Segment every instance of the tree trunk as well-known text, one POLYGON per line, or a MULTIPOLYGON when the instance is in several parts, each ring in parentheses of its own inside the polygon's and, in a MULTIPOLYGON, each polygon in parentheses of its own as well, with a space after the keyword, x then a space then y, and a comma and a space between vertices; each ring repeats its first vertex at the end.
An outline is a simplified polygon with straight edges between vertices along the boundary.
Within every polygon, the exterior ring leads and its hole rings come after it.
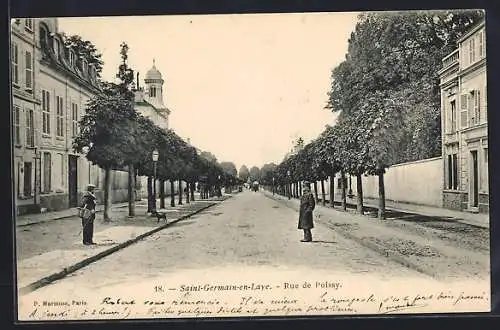
POLYGON ((195 188, 195 184, 193 181, 191 184, 191 201, 195 202, 193 201, 195 201, 194 192, 195 188))
POLYGON ((111 220, 110 216, 111 198, 112 181, 111 178, 112 173, 110 168, 105 168, 104 191, 104 204, 103 221, 106 222, 110 222, 111 220))
POLYGON ((135 214, 135 203, 136 199, 135 192, 136 194, 135 187, 136 186, 135 179, 135 171, 134 166, 133 164, 129 164, 128 169, 128 202, 129 216, 134 218, 135 214))
POLYGON ((160 201, 160 209, 164 209, 165 207, 165 180, 161 179, 160 182, 160 189, 159 193, 160 201))
POLYGON ((190 203, 190 186, 189 181, 186 181, 186 193, 185 191, 186 195, 186 203, 190 203))
POLYGON ((300 184, 300 181, 297 182, 298 190, 298 194, 300 198, 303 194, 302 188, 303 189, 301 182, 300 184))
POLYGON ((170 187, 171 207, 175 207, 175 189, 174 180, 172 179, 170 179, 170 187))
POLYGON ((346 184, 346 180, 345 173, 342 169, 341 171, 341 207, 343 211, 346 211, 347 207, 346 196, 346 188, 347 190, 346 184))
POLYGON ((183 198, 182 181, 180 178, 178 181, 178 190, 179 188, 178 195, 178 205, 182 205, 183 203, 183 198))
POLYGON ((329 190, 330 200, 330 205, 333 209, 334 205, 334 192, 335 194, 334 188, 334 184, 335 176, 333 175, 331 175, 329 179, 329 186, 330 192, 329 190))
POLYGON ((379 195, 379 201, 378 218, 381 219, 386 219, 385 210, 385 192, 384 177, 384 173, 382 170, 378 175, 379 195))
POLYGON ((358 213, 362 215, 364 214, 363 205, 363 200, 362 181, 362 174, 358 174, 356 175, 357 181, 357 209, 358 213))
POLYGON ((325 197, 326 199, 325 193, 324 180, 321 180, 321 184, 322 198, 322 205, 325 206, 325 197))
POLYGON ((317 185, 317 181, 314 181, 313 185, 314 189, 315 197, 316 202, 318 202, 318 192, 317 185))

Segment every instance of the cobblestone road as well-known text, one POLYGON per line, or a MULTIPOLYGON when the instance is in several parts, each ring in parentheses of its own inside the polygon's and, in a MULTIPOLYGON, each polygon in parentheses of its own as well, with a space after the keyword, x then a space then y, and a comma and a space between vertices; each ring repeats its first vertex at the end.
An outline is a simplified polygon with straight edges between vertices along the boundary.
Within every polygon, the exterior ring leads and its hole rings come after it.
POLYGON ((297 215, 295 211, 276 201, 266 198, 261 193, 244 192, 204 212, 176 224, 80 270, 65 278, 37 291, 51 291, 56 292, 64 287, 76 287, 92 290, 104 286, 132 283, 138 279, 151 278, 174 272, 178 273, 189 270, 206 270, 226 267, 256 269, 261 266, 279 269, 309 270, 313 269, 345 274, 369 274, 387 280, 397 277, 425 277, 425 276, 380 256, 375 252, 341 236, 320 222, 316 224, 313 243, 301 243, 302 232, 297 229, 297 215))

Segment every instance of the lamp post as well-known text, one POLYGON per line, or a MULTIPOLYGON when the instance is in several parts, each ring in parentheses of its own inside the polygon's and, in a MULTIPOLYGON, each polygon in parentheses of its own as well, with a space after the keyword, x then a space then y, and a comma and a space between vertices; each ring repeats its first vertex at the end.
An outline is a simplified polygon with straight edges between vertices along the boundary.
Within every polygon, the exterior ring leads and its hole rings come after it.
POLYGON ((153 207, 153 211, 156 211, 156 167, 159 156, 159 154, 158 150, 154 149, 152 153, 153 167, 153 201, 154 199, 153 207))
POLYGON ((291 197, 290 193, 291 195, 291 174, 289 170, 287 171, 288 183, 288 197, 289 201, 291 197))
MULTIPOLYGON (((82 148, 82 152, 84 156, 87 156, 90 150, 93 146, 93 143, 91 142, 90 141, 89 146, 85 146, 82 148)), ((88 182, 90 185, 91 181, 91 165, 89 161, 88 170, 88 182)))
POLYGON ((218 194, 220 198, 221 195, 221 175, 218 175, 218 194))

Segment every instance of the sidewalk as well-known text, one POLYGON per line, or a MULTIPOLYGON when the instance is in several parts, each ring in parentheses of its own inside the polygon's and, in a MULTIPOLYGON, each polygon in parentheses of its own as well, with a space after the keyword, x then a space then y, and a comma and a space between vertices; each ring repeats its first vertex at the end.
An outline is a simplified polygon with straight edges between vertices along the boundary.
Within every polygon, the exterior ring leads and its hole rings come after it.
MULTIPOLYGON (((390 201, 386 201, 386 208, 398 211, 415 213, 428 216, 448 217, 457 221, 485 228, 489 228, 490 219, 489 214, 479 213, 474 213, 463 211, 459 211, 436 207, 397 202, 390 201)), ((378 200, 371 198, 364 198, 364 205, 373 207, 378 209, 378 200)), ((352 199, 348 198, 348 203, 356 205, 357 202, 355 198, 352 199)))
MULTIPOLYGON (((78 209, 76 208, 65 209, 65 210, 42 213, 34 214, 29 214, 20 216, 16 216, 16 227, 20 227, 54 220, 67 219, 65 218, 77 217, 78 213, 78 209)), ((118 203, 111 204, 111 211, 118 209, 124 208, 128 208, 128 202, 122 202, 118 203)), ((144 206, 147 205, 147 199, 143 199, 136 202, 136 207, 144 206)), ((98 204, 96 207, 96 213, 101 213, 104 209, 104 205, 98 204)), ((170 196, 165 198, 165 202, 167 209, 170 208, 170 196)), ((201 200, 198 192, 195 195, 195 201, 207 201, 207 199, 201 200)), ((178 196, 176 195, 175 203, 178 204, 178 196)), ((183 202, 185 205, 186 201, 185 196, 183 196, 183 202)), ((159 199, 157 199, 157 206, 159 206, 159 199)))
MULTIPOLYGON (((81 220, 68 210, 44 215, 43 222, 32 226, 17 226, 16 238, 17 270, 17 285, 21 294, 30 292, 61 278, 89 264, 140 240, 141 239, 217 204, 231 197, 230 195, 226 195, 221 198, 213 198, 201 200, 195 198, 195 202, 186 203, 165 209, 168 222, 163 221, 157 222, 157 218, 146 215, 147 201, 136 204, 136 217, 128 218, 128 209, 122 203, 113 205, 111 213, 112 223, 102 223, 102 217, 97 216, 94 226, 94 241, 97 245, 87 246, 82 245, 81 220), (50 221, 50 219, 61 219, 58 221, 50 221)), ((24 223, 28 223, 27 216, 24 223)))
MULTIPOLYGON (((445 218, 467 224, 484 228, 489 228, 490 221, 489 214, 465 212, 430 206, 420 205, 400 202, 386 201, 386 210, 406 213, 417 214, 424 216, 445 218)), ((378 210, 378 199, 363 197, 363 203, 364 207, 373 210, 368 210, 368 212, 378 210)), ((346 200, 348 208, 356 208, 357 202, 356 198, 351 198, 347 197, 346 200)), ((335 194, 335 206, 340 205, 341 196, 335 194)), ((328 196, 326 196, 326 203, 329 203, 328 196)), ((321 196, 319 193, 319 203, 321 203, 321 196)))

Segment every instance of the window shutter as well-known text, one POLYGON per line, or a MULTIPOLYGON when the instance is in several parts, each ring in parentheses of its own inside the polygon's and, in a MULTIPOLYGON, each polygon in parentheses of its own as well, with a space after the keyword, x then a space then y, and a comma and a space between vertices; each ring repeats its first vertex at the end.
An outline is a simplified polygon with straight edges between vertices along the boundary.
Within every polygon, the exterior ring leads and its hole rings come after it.
POLYGON ((476 107, 476 123, 480 124, 481 122, 481 93, 478 89, 476 92, 476 98, 477 102, 476 107))
POLYGON ((467 124, 468 118, 467 110, 468 108, 468 103, 467 94, 462 94, 460 100, 461 118, 460 116, 461 127, 464 128, 468 126, 468 122, 467 124))
POLYGON ((480 32, 479 35, 478 40, 479 38, 479 57, 482 58, 483 58, 484 54, 484 47, 483 36, 483 32, 480 32))

